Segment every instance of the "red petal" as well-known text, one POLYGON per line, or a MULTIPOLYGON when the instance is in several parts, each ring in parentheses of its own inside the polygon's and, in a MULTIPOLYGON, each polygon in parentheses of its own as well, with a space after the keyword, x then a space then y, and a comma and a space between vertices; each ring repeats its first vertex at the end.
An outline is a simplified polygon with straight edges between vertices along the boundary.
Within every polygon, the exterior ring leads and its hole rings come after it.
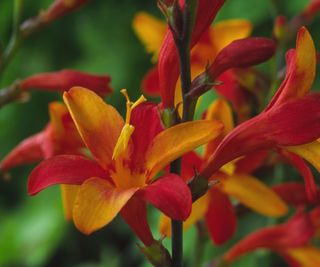
POLYGON ((210 236, 215 244, 220 245, 228 241, 234 234, 236 230, 237 221, 235 213, 231 203, 226 195, 218 190, 214 189, 210 189, 210 201, 208 209, 206 216, 206 222, 207 226, 210 236))
POLYGON ((109 86, 110 80, 111 80, 109 76, 95 75, 73 70, 64 70, 56 72, 43 73, 32 76, 22 81, 20 84, 21 89, 25 90, 32 89, 37 89, 51 91, 66 91, 75 86, 79 86, 88 88, 93 91, 102 96, 112 92, 112 90, 109 86))
POLYGON ((273 40, 266 38, 254 37, 244 38, 245 39, 236 40, 232 42, 220 51, 216 57, 212 65, 208 68, 208 73, 213 81, 222 73, 228 69, 233 68, 244 68, 258 64, 263 62, 269 59, 274 55, 276 47, 275 43, 273 40))
POLYGON ((195 174, 195 172, 199 173, 203 164, 203 159, 196 153, 192 151, 192 152, 187 153, 182 157, 181 170, 181 177, 186 181, 190 180, 195 174))
POLYGON ((228 162, 241 156, 257 150, 274 148, 278 146, 287 146, 304 144, 316 140, 320 135, 320 94, 311 94, 300 99, 294 100, 284 104, 275 106, 271 109, 241 124, 237 127, 225 137, 213 155, 208 165, 203 171, 201 175, 208 178, 222 166, 228 162))
POLYGON ((250 234, 239 242, 234 246, 225 254, 224 258, 229 262, 233 261, 237 258, 247 253, 255 250, 261 248, 267 248, 275 251, 288 249, 291 248, 306 245, 314 234, 314 229, 309 215, 305 213, 300 210, 298 213, 287 222, 283 224, 276 226, 264 228, 250 234))
POLYGON ((238 160, 235 164, 236 164, 236 173, 244 173, 248 174, 252 173, 256 170, 261 167, 265 160, 268 154, 269 153, 265 150, 258 150, 260 151, 255 151, 251 153, 246 155, 242 158, 238 160))
POLYGON ((30 195, 35 195, 40 191, 52 185, 57 184, 75 184, 73 185, 81 184, 87 179, 91 177, 96 177, 107 178, 107 173, 96 162, 89 159, 81 156, 62 155, 60 156, 56 156, 41 162, 31 173, 29 177, 28 186, 28 191, 30 195))
POLYGON ((145 201, 150 202, 154 206, 160 210, 166 215, 171 218, 175 220, 186 220, 189 216, 191 212, 192 200, 191 193, 188 187, 181 177, 177 175, 173 174, 168 174, 161 177, 153 183, 149 185, 137 192, 145 201))
POLYGON ((295 167, 302 176, 304 180, 305 185, 305 189, 308 200, 312 203, 316 203, 319 202, 320 198, 320 194, 317 188, 317 186, 315 182, 314 177, 310 169, 304 160, 300 157, 299 156, 289 152, 285 151, 285 152, 281 154, 284 155, 287 160, 295 167))
POLYGON ((130 122, 135 128, 131 138, 134 144, 133 153, 131 157, 132 161, 132 169, 135 169, 139 171, 144 167, 145 163, 145 157, 146 151, 149 145, 156 135, 163 130, 163 126, 161 124, 160 118, 157 105, 150 103, 143 103, 134 108, 132 112, 130 122))
POLYGON ((42 148, 44 138, 46 138, 45 131, 43 131, 30 137, 26 139, 19 144, 1 161, 0 166, 0 171, 7 171, 12 168, 21 165, 33 163, 44 159, 44 154, 42 148))
POLYGON ((156 65, 155 67, 148 71, 146 75, 144 77, 142 83, 142 91, 148 95, 153 96, 158 96, 160 95, 160 91, 159 82, 160 84, 159 78, 158 69, 156 65))
POLYGON ((152 244, 154 240, 147 220, 147 216, 146 203, 142 200, 135 196, 133 196, 122 209, 120 213, 123 218, 145 245, 148 246, 152 244))
MULTIPOLYGON (((163 42, 159 55, 159 60, 158 67, 159 71, 160 87, 161 95, 163 104, 165 108, 174 106, 174 100, 175 88, 179 73, 178 57, 177 52, 171 31, 168 31, 166 36, 163 42)), ((211 24, 216 14, 224 3, 224 0, 199 0, 198 7, 196 19, 192 35, 191 46, 192 47, 198 42, 202 35, 211 24)))
POLYGON ((272 188, 285 202, 289 204, 297 207, 302 205, 306 205, 310 202, 309 201, 307 197, 305 187, 303 183, 293 182, 287 182, 289 183, 285 183, 273 186, 272 188))

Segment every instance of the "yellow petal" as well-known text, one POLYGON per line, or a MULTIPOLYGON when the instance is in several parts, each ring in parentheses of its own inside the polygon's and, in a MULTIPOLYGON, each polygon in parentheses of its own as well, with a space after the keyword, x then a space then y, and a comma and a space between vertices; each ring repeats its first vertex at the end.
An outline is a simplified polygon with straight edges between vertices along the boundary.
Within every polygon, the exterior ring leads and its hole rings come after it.
POLYGON ((306 246, 304 247, 293 248, 288 250, 287 251, 287 252, 292 258, 298 262, 300 267, 319 267, 320 265, 320 250, 317 248, 310 246, 306 246))
POLYGON ((94 177, 87 180, 81 185, 74 204, 73 215, 74 223, 79 230, 85 234, 89 234, 96 230, 97 230, 108 224, 119 213, 122 208, 138 189, 139 188, 132 188, 124 190, 114 187, 107 181, 103 179, 94 177))
POLYGON ((228 102, 222 99, 217 99, 209 106, 205 119, 210 120, 217 120, 222 122, 224 126, 224 129, 223 134, 225 135, 229 133, 234 127, 234 124, 232 110, 228 102))
POLYGON ((120 115, 112 106, 105 103, 102 98, 101 98, 93 92, 87 89, 79 87, 74 87, 64 94, 64 100, 76 125, 79 132, 84 142, 91 152, 103 167, 106 168, 111 161, 114 148, 117 142, 119 136, 124 125, 124 121, 120 115))
MULTIPOLYGON (((186 230, 200 220, 203 219, 207 211, 209 203, 209 194, 206 194, 200 198, 195 202, 193 203, 192 207, 192 211, 190 215, 187 220, 183 223, 183 229, 186 230)), ((161 214, 160 219, 159 227, 160 231, 161 234, 166 236, 169 237, 171 236, 171 219, 163 214, 161 214)))
POLYGON ((248 175, 236 174, 231 176, 226 176, 221 179, 221 190, 227 194, 236 198, 242 203, 253 210, 259 213, 267 216, 276 217, 284 215, 287 213, 288 209, 287 205, 284 202, 275 192, 256 178, 248 175))
POLYGON ((60 185, 62 199, 64 211, 64 213, 66 220, 71 220, 72 218, 72 214, 74 202, 80 186, 78 185, 60 185))
POLYGON ((149 146, 146 153, 146 167, 150 172, 149 178, 151 178, 158 172, 171 162, 187 152, 192 150, 201 145, 206 143, 214 138, 221 133, 223 127, 221 123, 216 121, 202 120, 198 121, 195 121, 178 124, 159 133, 153 140, 149 146))
POLYGON ((314 141, 314 142, 298 146, 293 146, 285 147, 285 149, 293 153, 298 155, 306 160, 311 164, 320 172, 320 142, 318 141, 314 141))
MULTIPOLYGON (((219 137, 211 141, 206 145, 205 150, 204 158, 209 158, 214 152, 224 136, 225 136, 234 128, 234 124, 232 110, 228 102, 222 99, 217 99, 209 106, 205 119, 210 120, 217 120, 222 122, 224 126, 224 130, 223 131, 219 137)), ((230 168, 232 164, 229 164, 230 168)), ((223 167, 226 168, 228 167, 223 167)))
POLYGON ((248 37, 251 34, 253 26, 252 25, 248 20, 242 19, 233 19, 229 20, 225 20, 217 23, 211 28, 210 36, 211 34, 211 39, 217 51, 218 52, 233 41, 237 39, 240 39, 248 37))
POLYGON ((315 77, 316 65, 316 52, 313 40, 310 34, 306 28, 302 28, 299 32, 297 40, 296 55, 296 63, 294 72, 296 77, 292 77, 292 87, 295 87, 290 89, 291 93, 296 89, 296 95, 300 97, 305 95, 309 91, 311 87, 315 77))
POLYGON ((153 53, 152 62, 156 62, 161 46, 167 30, 167 24, 163 21, 156 18, 144 12, 139 12, 134 18, 133 22, 133 26, 134 30, 139 38, 146 47, 147 52, 153 53))

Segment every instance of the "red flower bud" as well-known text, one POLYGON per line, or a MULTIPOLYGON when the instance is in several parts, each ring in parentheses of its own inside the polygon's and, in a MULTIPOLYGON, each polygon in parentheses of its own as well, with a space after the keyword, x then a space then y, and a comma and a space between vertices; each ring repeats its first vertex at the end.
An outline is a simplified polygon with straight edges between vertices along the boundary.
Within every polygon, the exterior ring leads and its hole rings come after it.
POLYGON ((89 1, 87 0, 55 0, 46 11, 40 13, 40 19, 41 23, 49 23, 54 20, 76 10, 89 1))
POLYGON ((112 92, 112 89, 108 86, 111 79, 109 76, 97 75, 88 74, 83 72, 72 70, 63 70, 56 72, 51 72, 34 75, 23 80, 20 84, 20 88, 23 90, 33 89, 37 89, 49 91, 65 91, 69 90, 72 86, 78 86, 85 87, 97 93, 102 96, 112 92))
POLYGON ((320 0, 312 0, 309 4, 305 9, 303 13, 303 15, 307 17, 309 19, 310 19, 320 11, 320 0))
POLYGON ((207 72, 212 80, 216 79, 219 75, 228 69, 233 68, 244 68, 261 63, 269 59, 274 55, 276 47, 274 42, 271 39, 256 37, 254 38, 248 38, 236 40, 231 43, 220 51, 212 65, 208 68, 207 72))

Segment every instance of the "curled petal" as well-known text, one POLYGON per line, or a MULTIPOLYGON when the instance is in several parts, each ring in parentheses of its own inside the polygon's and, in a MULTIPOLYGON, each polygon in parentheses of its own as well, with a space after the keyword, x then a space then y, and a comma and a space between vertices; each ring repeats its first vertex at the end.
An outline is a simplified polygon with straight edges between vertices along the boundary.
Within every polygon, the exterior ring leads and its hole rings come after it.
POLYGON ((273 108, 241 124, 237 127, 225 137, 211 158, 208 164, 201 174, 208 178, 222 166, 228 162, 233 160, 241 156, 257 150, 275 148, 278 146, 291 146, 304 144, 316 140, 320 135, 320 94, 311 94, 300 99, 290 101, 286 103, 273 108))
POLYGON ((191 193, 187 185, 181 177, 174 174, 168 174, 161 177, 153 183, 147 186, 140 190, 137 194, 145 200, 160 210, 169 217, 175 220, 186 220, 189 216, 191 212, 192 200, 191 193))
POLYGON ((154 138, 146 153, 146 167, 150 172, 151 179, 156 173, 164 168, 164 167, 177 158, 203 144, 211 140, 220 134, 223 129, 223 125, 219 122, 211 120, 204 120, 200 121, 195 121, 179 124, 163 131, 154 138))
POLYGON ((146 246, 148 246, 152 244, 154 240, 148 223, 147 216, 146 203, 142 200, 139 198, 135 196, 133 196, 126 204, 121 210, 120 213, 122 217, 135 233, 146 246))
POLYGON ((232 205, 228 197, 223 193, 215 189, 210 189, 210 200, 207 212, 205 218, 209 233, 211 238, 215 244, 219 245, 224 243, 228 241, 234 234, 236 230, 237 221, 235 213, 232 205))
POLYGON ((93 176, 101 177, 107 179, 107 173, 96 162, 84 157, 80 156, 64 155, 53 157, 41 162, 31 173, 29 177, 28 184, 28 193, 31 195, 35 195, 40 191, 52 185, 57 184, 65 184, 78 185, 83 183, 87 179, 93 176))
POLYGON ((139 188, 120 189, 113 186, 107 181, 104 179, 94 177, 85 181, 80 187, 74 203, 73 215, 73 219, 76 226, 82 233, 89 234, 101 228, 109 223, 120 211, 139 188))
POLYGON ((37 74, 27 78, 20 82, 20 86, 22 90, 36 89, 40 90, 53 91, 66 91, 75 86, 79 86, 83 87, 88 88, 93 91, 102 96, 112 92, 112 90, 109 85, 110 81, 111 80, 109 76, 97 75, 90 74, 74 70, 62 70, 62 71, 37 74))
POLYGON ((64 100, 67 106, 81 136, 85 144, 102 166, 105 168, 110 164, 112 157, 113 151, 125 122, 120 115, 112 106, 105 103, 102 98, 101 98, 93 92, 87 89, 79 87, 75 87, 64 93, 64 100))
POLYGON ((278 105, 292 99, 303 97, 310 89, 314 80, 316 68, 316 52, 312 38, 308 31, 304 26, 299 30, 296 45, 296 50, 290 50, 287 54, 287 71, 286 76, 280 87, 275 95, 270 102, 266 110, 268 110, 275 105, 278 105))
POLYGON ((287 222, 283 224, 276 226, 268 227, 257 231, 250 234, 243 239, 235 245, 225 254, 224 259, 229 262, 231 262, 235 260, 239 257, 245 254, 253 251, 260 248, 265 248, 270 249, 276 251, 280 251, 286 249, 299 247, 307 244, 314 233, 314 229, 309 215, 304 213, 300 210, 298 213, 287 222))
POLYGON ((288 209, 286 205, 282 199, 271 189, 256 178, 248 175, 242 174, 235 174, 230 176, 226 176, 221 179, 221 189, 223 192, 236 198, 242 203, 255 211, 259 213, 267 216, 276 217, 284 215, 287 213, 288 209))

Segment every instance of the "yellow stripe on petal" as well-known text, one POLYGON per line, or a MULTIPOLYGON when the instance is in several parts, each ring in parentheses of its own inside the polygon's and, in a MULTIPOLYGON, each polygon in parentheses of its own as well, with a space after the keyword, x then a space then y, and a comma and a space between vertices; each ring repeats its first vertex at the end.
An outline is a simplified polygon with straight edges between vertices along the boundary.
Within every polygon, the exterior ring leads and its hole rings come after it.
POLYGON ((306 246, 304 247, 300 247, 287 250, 287 252, 292 258, 298 262, 300 267, 319 267, 320 265, 320 249, 310 246, 306 246))
POLYGON ((215 121, 201 120, 199 121, 195 121, 178 124, 159 133, 150 144, 146 153, 146 169, 151 172, 149 178, 151 178, 171 162, 186 153, 211 140, 220 134, 223 129, 222 123, 215 121))
POLYGON ((221 179, 221 190, 225 193, 236 198, 243 204, 255 211, 259 213, 267 216, 276 217, 284 215, 287 213, 288 209, 287 205, 284 202, 277 194, 266 185, 260 181, 256 178, 248 175, 236 174, 231 176, 226 176, 221 179))
MULTIPOLYGON (((206 194, 200 198, 195 202, 193 203, 192 207, 192 211, 190 215, 187 220, 183 223, 183 230, 187 230, 188 229, 193 225, 202 219, 203 219, 207 211, 209 204, 209 198, 210 198, 209 194, 206 194)), ((171 235, 171 219, 161 213, 159 226, 160 232, 161 234, 170 237, 171 235)))
POLYGON ((114 187, 106 180, 99 178, 90 178, 81 185, 74 204, 73 215, 74 223, 79 230, 85 234, 89 234, 101 228, 111 222, 137 190, 139 188, 132 188, 124 190, 114 187))
POLYGON ((250 21, 243 19, 232 19, 230 20, 226 20, 216 23, 213 27, 212 26, 210 31, 211 39, 217 51, 218 52, 223 48, 235 40, 244 38, 248 37, 251 33, 253 27, 250 21))
POLYGON ((167 30, 167 24, 163 21, 156 18, 144 12, 139 12, 134 18, 133 22, 133 26, 134 30, 139 38, 145 46, 147 51, 148 52, 153 54, 152 61, 156 62, 161 46, 167 30))
POLYGON ((124 125, 124 121, 120 115, 112 106, 105 103, 102 98, 101 98, 93 92, 87 89, 79 87, 75 87, 64 93, 64 100, 76 125, 79 132, 84 142, 94 156, 105 169, 111 161, 114 148, 117 142, 119 136, 124 125))
POLYGON ((70 220, 72 219, 72 215, 74 202, 80 186, 78 185, 60 185, 62 199, 64 211, 65 218, 66 220, 70 220))
POLYGON ((285 147, 285 149, 293 153, 298 155, 303 158, 311 164, 320 172, 320 142, 318 141, 314 141, 314 142, 302 145, 297 146, 293 146, 285 147))

